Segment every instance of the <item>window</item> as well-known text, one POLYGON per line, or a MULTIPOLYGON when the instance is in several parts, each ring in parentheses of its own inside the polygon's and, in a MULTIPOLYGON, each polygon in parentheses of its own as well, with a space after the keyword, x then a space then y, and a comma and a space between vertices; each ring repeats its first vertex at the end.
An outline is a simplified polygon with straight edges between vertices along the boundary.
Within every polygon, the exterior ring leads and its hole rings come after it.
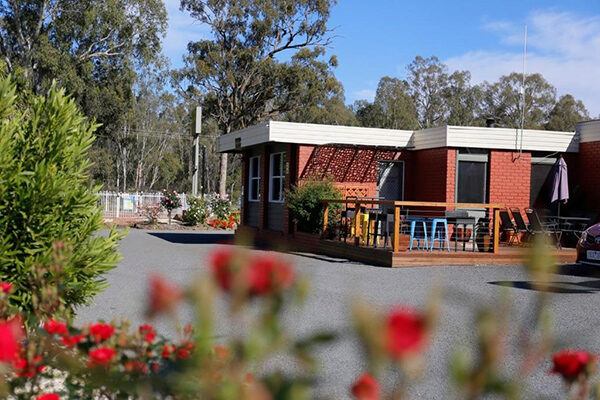
POLYGON ((284 176, 285 178, 285 153, 273 153, 270 157, 270 174, 269 197, 269 202, 283 202, 284 176))
POLYGON ((485 151, 466 149, 460 149, 458 155, 456 186, 456 196, 457 202, 464 203, 486 203, 487 195, 487 185, 488 155, 485 151))
POLYGON ((531 164, 530 187, 530 205, 534 208, 546 208, 550 204, 550 200, 553 180, 552 172, 557 159, 553 154, 547 154, 536 152, 532 154, 531 164))
POLYGON ((248 201, 255 202, 259 201, 260 195, 260 156, 254 156, 249 158, 249 182, 248 201))

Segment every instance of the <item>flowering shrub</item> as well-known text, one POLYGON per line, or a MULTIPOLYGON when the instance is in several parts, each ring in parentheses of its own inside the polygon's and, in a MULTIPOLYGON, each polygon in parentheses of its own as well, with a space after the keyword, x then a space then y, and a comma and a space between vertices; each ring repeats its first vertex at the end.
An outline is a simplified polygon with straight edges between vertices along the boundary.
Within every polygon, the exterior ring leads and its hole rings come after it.
MULTIPOLYGON (((159 335, 153 325, 145 323, 134 329, 126 322, 97 322, 78 327, 70 323, 68 310, 55 305, 56 295, 50 292, 63 288, 41 285, 37 305, 45 311, 25 318, 7 300, 15 290, 10 283, 0 282, 0 377, 0 396, 18 399, 102 398, 205 399, 304 399, 313 397, 312 389, 318 377, 314 352, 319 345, 330 342, 341 335, 334 332, 317 332, 304 337, 286 330, 282 318, 289 306, 303 299, 306 285, 286 260, 264 252, 252 253, 230 247, 221 247, 212 252, 207 276, 183 288, 159 275, 150 276, 148 287, 147 316, 151 319, 165 317, 185 326, 174 341, 159 335), (227 320, 232 333, 225 338, 214 333, 213 303, 221 297, 228 307, 227 320), (189 324, 181 324, 177 318, 179 308, 184 302, 193 307, 195 329, 189 324), (295 373, 284 373, 266 367, 282 356, 295 366, 295 373)), ((421 376, 424 365, 424 356, 438 316, 438 302, 434 296, 425 308, 398 306, 383 311, 360 301, 352 305, 354 327, 364 355, 363 370, 349 387, 348 392, 355 400, 406 399, 410 384, 421 376)), ((519 332, 526 340, 522 364, 515 369, 514 376, 506 375, 504 345, 510 325, 510 308, 503 302, 479 309, 474 327, 476 334, 476 357, 469 357, 469 351, 458 349, 450 364, 452 380, 460 398, 521 398, 520 391, 528 374, 547 359, 551 344, 545 331, 519 332)), ((596 394, 592 384, 596 374, 597 355, 581 350, 561 350, 552 355, 553 368, 549 372, 562 377, 570 399, 587 399, 596 394)), ((538 268, 531 270, 538 282, 545 282, 538 268)))
POLYGON ((159 203, 151 203, 147 204, 143 204, 138 207, 138 214, 147 218, 149 224, 154 224, 157 222, 159 214, 162 212, 162 205, 159 203))
POLYGON ((222 229, 234 229, 237 223, 235 219, 231 214, 227 219, 214 219, 210 220, 209 225, 213 227, 213 228, 222 229))
POLYGON ((209 211, 209 206, 208 201, 201 197, 190 197, 188 200, 188 209, 183 212, 182 220, 186 223, 192 225, 196 225, 199 223, 204 223, 208 215, 209 211))
POLYGON ((208 203, 208 207, 210 211, 210 215, 219 220, 227 220, 231 213, 231 209, 232 207, 230 199, 226 196, 227 197, 222 197, 216 193, 206 196, 206 200, 208 203))
POLYGON ((175 190, 170 191, 164 190, 163 192, 163 196, 161 199, 161 206, 167 211, 169 224, 171 223, 171 214, 173 210, 181 206, 181 202, 179 194, 175 190))

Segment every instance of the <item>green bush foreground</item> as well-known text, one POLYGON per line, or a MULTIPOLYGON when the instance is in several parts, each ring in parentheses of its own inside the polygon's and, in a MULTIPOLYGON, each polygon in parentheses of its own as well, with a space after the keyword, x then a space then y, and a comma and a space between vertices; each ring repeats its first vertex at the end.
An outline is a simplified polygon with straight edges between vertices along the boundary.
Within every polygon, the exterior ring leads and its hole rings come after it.
POLYGON ((18 93, 10 78, 0 78, 0 280, 12 283, 15 289, 9 301, 26 315, 34 310, 36 300, 31 289, 35 284, 31 272, 34 266, 48 263, 53 244, 60 240, 73 254, 63 268, 61 281, 65 295, 60 300, 68 311, 83 304, 106 286, 103 274, 116 266, 118 259, 117 242, 123 235, 113 228, 105 235, 94 235, 103 225, 96 195, 99 188, 88 185, 87 172, 91 164, 88 154, 97 126, 86 119, 71 98, 53 86, 45 96, 28 99, 18 93))

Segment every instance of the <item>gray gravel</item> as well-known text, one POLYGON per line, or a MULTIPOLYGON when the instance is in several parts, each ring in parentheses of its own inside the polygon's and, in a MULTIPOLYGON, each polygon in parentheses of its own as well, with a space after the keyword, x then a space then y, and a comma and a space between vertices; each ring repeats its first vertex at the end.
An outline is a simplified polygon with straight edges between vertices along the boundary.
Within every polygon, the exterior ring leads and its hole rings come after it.
MULTIPOLYGON (((528 284, 529 278, 523 266, 487 266, 467 267, 459 266, 389 269, 307 254, 285 254, 296 266, 297 271, 311 282, 311 294, 302 308, 291 310, 286 316, 287 326, 299 335, 324 328, 345 329, 349 327, 349 300, 361 298, 383 309, 399 304, 409 304, 422 308, 429 297, 432 288, 439 287, 443 293, 439 324, 426 354, 427 368, 421 380, 410 388, 411 398, 444 399, 453 397, 447 374, 449 357, 456 349, 474 344, 473 324, 476 307, 495 303, 503 290, 510 294, 516 322, 525 320, 537 294, 528 284), (517 286, 507 288, 505 284, 517 286)), ((229 234, 164 232, 131 230, 120 245, 123 259, 117 268, 108 274, 109 288, 96 299, 95 304, 79 310, 78 323, 100 319, 110 320, 124 316, 135 324, 144 322, 143 312, 147 275, 152 272, 160 272, 176 282, 184 284, 206 271, 206 257, 215 244, 229 238, 229 234)), ((583 348, 600 353, 600 338, 596 333, 600 327, 596 311, 600 305, 600 272, 589 267, 563 266, 555 276, 550 308, 554 318, 555 338, 560 347, 583 348)), ((349 385, 362 370, 359 349, 351 337, 321 350, 322 369, 318 393, 337 398, 347 398, 349 385)), ((548 374, 549 361, 529 378, 526 398, 556 399, 565 397, 559 379, 548 374)), ((504 367, 507 373, 513 373, 516 368, 519 351, 511 340, 509 350, 511 356, 504 367)), ((172 335, 171 325, 166 321, 154 321, 159 331, 172 335)), ((226 334, 228 327, 220 326, 220 333, 226 334)), ((184 311, 181 319, 189 318, 189 312, 184 311)))

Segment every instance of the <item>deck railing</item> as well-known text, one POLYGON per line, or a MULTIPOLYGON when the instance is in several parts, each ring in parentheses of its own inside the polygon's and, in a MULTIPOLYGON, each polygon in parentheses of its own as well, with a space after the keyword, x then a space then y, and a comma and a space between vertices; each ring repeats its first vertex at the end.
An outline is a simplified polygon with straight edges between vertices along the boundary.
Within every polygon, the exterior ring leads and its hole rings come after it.
POLYGON ((361 243, 361 208, 370 209, 394 208, 392 246, 392 251, 396 252, 400 251, 400 239, 402 219, 402 210, 427 210, 436 209, 440 210, 465 209, 486 210, 488 213, 490 234, 492 242, 492 252, 497 254, 499 250, 500 226, 499 210, 505 208, 505 205, 484 203, 431 202, 413 201, 403 201, 360 199, 327 199, 321 200, 324 207, 323 222, 323 233, 327 230, 329 223, 328 217, 330 204, 340 204, 345 211, 350 208, 354 208, 353 224, 354 228, 352 233, 354 237, 354 244, 358 247, 361 243))

